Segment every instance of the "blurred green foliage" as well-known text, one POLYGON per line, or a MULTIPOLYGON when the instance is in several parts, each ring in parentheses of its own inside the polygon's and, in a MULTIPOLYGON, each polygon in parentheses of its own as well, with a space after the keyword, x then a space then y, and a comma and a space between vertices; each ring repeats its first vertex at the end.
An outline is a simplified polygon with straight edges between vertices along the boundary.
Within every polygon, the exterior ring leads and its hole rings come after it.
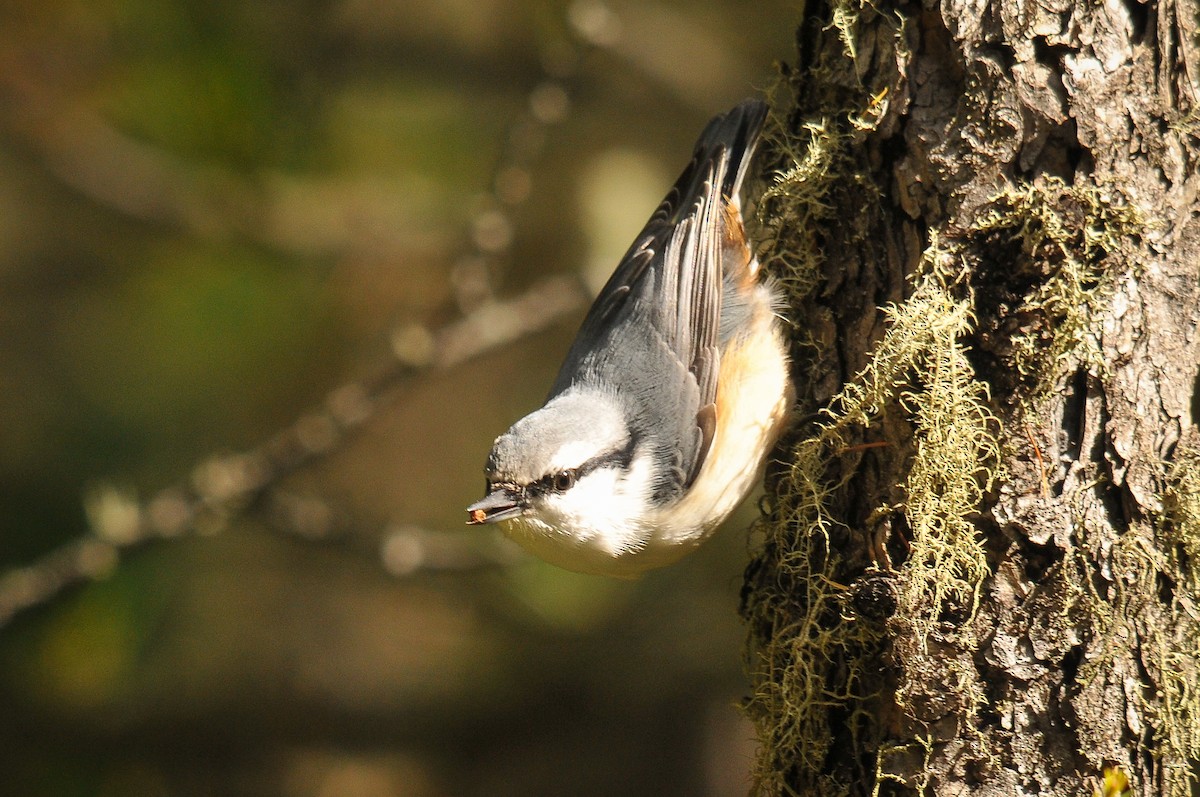
MULTIPOLYGON (((601 48, 582 48, 569 20, 607 7, 561 0, 190 2, 183 0, 13 0, 0 11, 0 512, 0 568, 23 565, 88 532, 82 496, 101 483, 147 498, 168 485, 188 485, 198 462, 265 442, 344 382, 371 376, 387 363, 388 335, 397 324, 439 325, 454 318, 474 223, 513 148, 542 146, 527 199, 505 209, 514 242, 486 263, 497 292, 509 295, 547 274, 580 271, 636 232, 610 220, 649 215, 707 117, 766 83, 771 62, 790 48, 790 2, 613 3, 614 35, 601 48), (521 138, 512 123, 526 115, 531 90, 563 73, 571 90, 566 117, 521 138)), ((345 447, 279 485, 280 495, 310 497, 334 520, 317 543, 278 533, 278 507, 265 500, 217 536, 190 535, 137 548, 103 579, 72 590, 0 627, 0 792, 37 797, 191 795, 723 795, 743 792, 750 734, 732 708, 743 689, 735 601, 745 541, 733 527, 682 565, 634 584, 587 579, 522 559, 509 566, 389 573, 379 551, 397 525, 416 524, 457 557, 494 543, 460 529, 491 438, 541 399, 572 332, 570 324, 406 387, 345 447)))

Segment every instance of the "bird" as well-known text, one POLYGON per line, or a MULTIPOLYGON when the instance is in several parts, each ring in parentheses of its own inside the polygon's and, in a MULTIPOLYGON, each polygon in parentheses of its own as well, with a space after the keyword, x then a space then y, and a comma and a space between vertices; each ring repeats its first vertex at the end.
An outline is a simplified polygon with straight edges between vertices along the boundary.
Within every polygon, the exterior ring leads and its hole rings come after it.
POLYGON ((767 115, 767 105, 751 98, 709 121, 698 139, 689 163, 621 260, 586 315, 543 406, 517 421, 495 440, 485 466, 486 496, 468 507, 468 525, 499 524, 506 536, 547 562, 572 571, 630 579, 675 562, 699 546, 740 503, 760 479, 768 453, 786 425, 793 399, 781 289, 762 269, 746 237, 739 194, 767 115))

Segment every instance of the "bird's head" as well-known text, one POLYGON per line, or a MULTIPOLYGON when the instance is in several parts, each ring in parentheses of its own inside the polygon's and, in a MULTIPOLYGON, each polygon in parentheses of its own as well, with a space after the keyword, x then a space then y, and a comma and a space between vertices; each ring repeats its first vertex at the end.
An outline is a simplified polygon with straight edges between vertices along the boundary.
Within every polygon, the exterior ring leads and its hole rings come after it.
POLYGON ((637 442, 631 434, 620 404, 612 397, 599 391, 571 390, 553 399, 545 406, 520 420, 495 441, 486 467, 487 496, 467 508, 469 524, 517 521, 505 527, 519 542, 527 535, 570 538, 583 545, 644 515, 651 490, 644 455, 639 459, 637 442))

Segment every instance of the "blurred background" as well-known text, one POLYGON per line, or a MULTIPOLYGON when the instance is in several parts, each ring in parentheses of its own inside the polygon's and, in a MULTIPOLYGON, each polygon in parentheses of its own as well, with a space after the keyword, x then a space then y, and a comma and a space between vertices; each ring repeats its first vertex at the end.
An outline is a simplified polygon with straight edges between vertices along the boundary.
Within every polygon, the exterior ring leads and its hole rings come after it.
POLYGON ((291 797, 530 795, 743 795, 754 738, 736 707, 746 692, 737 601, 753 505, 683 563, 630 583, 573 575, 526 558, 489 532, 465 528, 463 508, 482 494, 482 466, 492 438, 541 402, 588 301, 669 187, 707 118, 769 84, 775 60, 790 57, 796 3, 703 0, 324 0, 8 0, 0 11, 0 606, 0 716, 0 794, 37 796, 276 795, 291 797), (463 326, 463 316, 498 307, 518 317, 507 341, 476 333, 503 325, 463 326), (42 601, 36 590, 75 568, 90 577, 42 601), (463 339, 481 351, 461 363, 446 350, 463 339))

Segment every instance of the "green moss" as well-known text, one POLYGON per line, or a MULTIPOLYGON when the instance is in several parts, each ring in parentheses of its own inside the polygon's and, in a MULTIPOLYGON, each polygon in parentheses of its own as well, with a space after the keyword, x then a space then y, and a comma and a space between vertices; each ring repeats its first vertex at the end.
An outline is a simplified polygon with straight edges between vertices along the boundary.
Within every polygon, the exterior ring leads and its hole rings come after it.
MULTIPOLYGON (((904 618, 907 635, 921 654, 938 619, 946 610, 975 611, 980 587, 988 573, 984 549, 971 518, 1000 473, 999 423, 987 406, 987 387, 976 378, 962 341, 973 323, 968 298, 954 298, 943 266, 955 260, 936 244, 925 254, 912 296, 902 305, 887 308, 891 324, 866 369, 847 384, 811 432, 792 447, 789 470, 777 486, 778 507, 766 524, 767 546, 775 555, 773 581, 780 592, 761 596, 751 612, 751 622, 770 624, 766 647, 756 651, 761 669, 750 711, 760 721, 766 759, 759 762, 760 779, 792 767, 817 775, 834 738, 828 725, 830 709, 859 710, 874 697, 862 684, 876 681, 863 675, 875 670, 882 628, 857 616, 846 589, 834 581, 838 560, 828 544, 837 521, 830 509, 831 495, 842 485, 828 481, 837 460, 853 449, 853 434, 875 423, 884 411, 902 411, 912 423, 912 440, 895 442, 914 449, 905 483, 903 512, 911 535, 909 556, 894 577, 898 601, 895 617, 904 618), (782 769, 775 759, 786 754, 796 758, 782 769)), ((968 710, 983 700, 964 683, 968 710)), ((895 697, 904 706, 905 682, 902 677, 895 697)))
MULTIPOLYGON (((891 325, 864 370, 850 380, 790 450, 787 469, 772 483, 776 499, 763 523, 764 549, 745 611, 757 641, 750 648, 756 688, 747 709, 759 728, 761 745, 754 786, 759 793, 787 794, 788 784, 820 780, 835 735, 829 717, 842 716, 851 742, 860 749, 878 742, 858 737, 875 734, 878 663, 887 634, 882 625, 858 614, 849 589, 836 581, 842 563, 830 539, 842 529, 834 498, 861 455, 854 442, 886 412, 900 413, 909 420, 912 437, 889 442, 911 454, 902 507, 881 507, 880 514, 902 511, 911 534, 911 554, 894 578, 898 604, 895 616, 904 618, 920 653, 939 616, 950 609, 973 613, 987 568, 982 543, 970 518, 1000 473, 999 423, 988 408, 988 390, 976 377, 963 341, 973 328, 970 291, 962 291, 964 262, 956 247, 943 246, 935 237, 922 259, 908 301, 885 309, 891 325)), ((759 256, 785 289, 791 308, 801 308, 819 284, 822 256, 817 235, 830 210, 825 201, 834 181, 852 179, 844 149, 848 136, 828 120, 802 125, 800 142, 783 135, 773 139, 784 163, 758 205, 766 242, 759 256)), ((856 120, 870 119, 883 98, 876 95, 856 120)), ((824 780, 821 793, 838 793, 837 784, 824 780)), ((967 687, 969 707, 982 700, 967 687)), ((801 338, 800 348, 818 343, 801 338)), ((903 677, 897 693, 903 705, 903 677)))
MULTIPOLYGON (((749 576, 745 614, 752 630, 750 653, 755 689, 747 708, 758 727, 761 745, 755 772, 755 792, 782 795, 798 784, 820 784, 822 794, 846 790, 826 769, 835 740, 878 751, 874 765, 876 784, 892 779, 886 752, 876 720, 881 704, 895 702, 917 728, 921 661, 928 660, 930 641, 944 616, 972 617, 990 569, 974 518, 1002 474, 1001 423, 993 412, 989 387, 975 372, 980 357, 969 348, 988 324, 1005 343, 996 372, 1013 371, 1035 399, 1047 396, 1068 362, 1099 363, 1094 326, 1121 272, 1107 266, 1125 236, 1142 234, 1146 226, 1135 210, 1095 190, 1047 178, 1011 187, 977 209, 969 228, 951 238, 932 232, 911 281, 911 294, 903 303, 886 307, 888 327, 861 373, 856 374, 805 429, 798 431, 770 485, 773 500, 760 526, 764 547, 749 576), (856 585, 838 583, 862 575, 848 572, 839 543, 847 537, 843 490, 864 456, 860 444, 867 429, 905 461, 898 505, 877 507, 872 521, 902 522, 909 551, 902 565, 884 576, 897 603, 888 623, 862 615, 854 600, 856 585), (880 678, 879 665, 890 644, 896 666, 890 682, 880 678)), ((822 286, 825 246, 834 211, 833 195, 851 185, 875 191, 855 156, 853 142, 874 129, 888 109, 888 93, 860 87, 856 98, 830 74, 830 95, 806 98, 805 106, 829 110, 800 121, 785 83, 775 89, 765 151, 778 164, 756 207, 760 259, 782 287, 795 318, 805 313, 822 286)), ((946 674, 954 705, 969 719, 985 700, 974 671, 946 674)), ((841 3, 833 18, 848 59, 855 62, 854 31, 867 6, 841 3)), ((831 344, 798 327, 793 352, 798 365, 821 360, 831 344)), ((979 645, 964 621, 938 639, 969 658, 979 645)), ((807 75, 809 91, 829 68, 818 60, 807 75)))
POLYGON ((1200 450, 1194 433, 1177 447, 1174 461, 1168 473, 1160 535, 1167 552, 1169 572, 1183 575, 1182 583, 1176 584, 1167 627, 1159 629, 1160 637, 1157 641, 1158 662, 1162 678, 1161 703, 1152 723, 1163 744, 1160 757, 1164 772, 1165 792, 1169 797, 1191 797, 1200 779, 1200 669, 1196 657, 1200 647, 1200 553, 1200 450))
MULTIPOLYGON (((824 482, 825 441, 815 436, 800 440, 791 452, 789 470, 777 483, 772 509, 759 525, 764 535, 762 565, 743 611, 753 632, 749 655, 755 690, 745 709, 759 728, 759 757, 754 770, 754 792, 764 794, 787 794, 789 783, 820 777, 831 740, 828 711, 862 697, 857 692, 859 662, 873 642, 863 630, 842 628, 843 592, 835 583, 836 558, 829 546, 830 516, 827 509, 830 487, 824 482), (836 660, 846 662, 846 676, 834 682, 827 676, 836 660)), ((837 180, 844 179, 845 138, 828 119, 803 124, 798 135, 789 131, 788 118, 795 104, 782 80, 773 92, 772 112, 764 136, 766 155, 779 164, 757 203, 755 239, 760 241, 759 258, 787 298, 788 307, 796 308, 818 288, 823 256, 816 233, 832 208, 824 201, 837 180)), ((801 349, 818 345, 804 337, 796 343, 801 349)), ((825 783, 825 793, 837 794, 834 784, 825 783)))
POLYGON ((1172 562, 1186 577, 1192 594, 1200 593, 1200 449, 1193 435, 1180 444, 1175 453, 1175 459, 1168 473, 1168 483, 1164 503, 1163 532, 1166 544, 1173 547, 1169 552, 1172 562))
POLYGON ((757 202, 751 238, 759 242, 759 259, 764 267, 778 282, 790 302, 809 296, 818 286, 823 258, 817 237, 822 222, 833 211, 825 199, 836 181, 844 178, 846 137, 827 119, 803 123, 799 133, 788 130, 786 115, 792 100, 785 97, 787 86, 781 81, 772 91, 772 108, 763 136, 765 146, 779 166, 770 177, 757 202))
MULTIPOLYGON (((784 793, 786 784, 820 778, 835 735, 830 715, 849 716, 849 735, 873 734, 879 658, 888 639, 898 639, 895 692, 890 697, 915 721, 906 668, 927 655, 930 636, 944 615, 973 616, 989 571, 982 539, 973 520, 1002 473, 1001 423, 992 411, 988 385, 978 378, 967 344, 978 331, 978 300, 980 251, 991 241, 1023 258, 1025 290, 1010 307, 1034 322, 1013 337, 1007 363, 1044 397, 1069 359, 1099 362, 1092 334, 1097 313, 1111 295, 1117 273, 1105 268, 1107 255, 1119 249, 1118 237, 1142 232, 1144 225, 1134 209, 1113 203, 1096 189, 1073 187, 1050 179, 1009 189, 986 204, 968 233, 947 241, 932 232, 904 303, 887 307, 888 329, 862 372, 853 377, 791 448, 787 468, 772 486, 777 500, 762 524, 765 552, 745 611, 757 638, 750 665, 757 671, 749 712, 759 726, 762 745, 755 783, 762 793, 784 793), (861 617, 838 577, 843 563, 830 539, 843 528, 835 498, 861 457, 854 445, 871 426, 900 437, 886 442, 908 455, 900 505, 878 507, 876 517, 903 514, 910 554, 890 579, 897 603, 890 628, 861 617), (905 423, 883 427, 879 421, 892 413, 905 423)), ((832 211, 827 200, 836 181, 857 180, 847 148, 851 135, 878 120, 887 95, 868 96, 860 112, 799 125, 800 136, 789 136, 777 115, 772 141, 781 164, 758 206, 762 260, 784 288, 791 308, 803 308, 820 283, 823 257, 819 237, 832 211)), ((947 678, 958 685, 955 703, 970 717, 985 700, 972 672, 947 678)), ((979 645, 962 622, 946 641, 969 653, 979 645)), ((876 757, 876 782, 890 777, 883 758, 876 757)), ((801 336, 799 351, 821 345, 801 336)))
MULTIPOLYGON (((904 303, 885 308, 890 326, 863 371, 852 378, 790 450, 788 469, 773 487, 778 501, 763 524, 766 553, 747 614, 761 643, 752 649, 758 676, 749 711, 758 723, 763 744, 756 777, 760 792, 782 794, 784 785, 819 778, 836 735, 829 724, 831 713, 863 720, 846 724, 851 735, 874 733, 872 713, 879 658, 886 639, 897 638, 896 704, 915 721, 906 668, 927 654, 928 641, 944 614, 972 617, 989 571, 982 540, 973 519, 1002 473, 1001 423, 992 410, 988 385, 978 378, 966 342, 978 333, 977 311, 996 312, 978 302, 980 252, 991 242, 1018 254, 1024 291, 1006 308, 1029 322, 1010 338, 1005 366, 1015 371, 1030 389, 1027 408, 1046 396, 1068 363, 1100 364, 1095 325, 1123 270, 1108 268, 1109 255, 1121 251, 1121 237, 1142 234, 1147 227, 1135 208, 1117 203, 1097 190, 1047 179, 1010 188, 987 203, 966 235, 944 241, 934 232, 913 278, 911 295, 904 303), (837 583, 841 561, 830 539, 841 523, 834 498, 856 466, 846 456, 869 427, 906 430, 888 443, 908 455, 900 506, 877 508, 877 517, 901 511, 909 533, 909 555, 892 578, 897 605, 888 629, 860 617, 850 598, 851 590, 837 583), (906 423, 882 428, 879 422, 891 412, 906 423)), ((770 233, 762 258, 788 292, 790 307, 802 307, 819 283, 822 260, 817 235, 830 210, 825 200, 834 179, 848 179, 845 141, 828 120, 801 126, 800 146, 783 138, 777 148, 786 161, 760 203, 760 225, 770 233)), ((1097 633, 1115 634, 1133 594, 1123 597, 1121 584, 1114 605, 1097 594, 1080 594, 1098 620, 1097 633)), ((1153 594, 1154 563, 1132 544, 1114 552, 1124 567, 1147 576, 1132 587, 1139 594, 1153 594)), ((968 723, 985 699, 973 673, 948 674, 968 723)), ((1191 723, 1198 688, 1192 683, 1167 683, 1168 709, 1191 723)), ((1182 761, 1194 756, 1195 731, 1173 731, 1179 738, 1168 743, 1182 761)), ((970 654, 979 646, 961 622, 947 641, 970 654)), ((876 782, 891 778, 881 751, 876 762, 876 782)), ((1194 517, 1200 518, 1200 492, 1192 491, 1194 517)), ((1180 671, 1164 661, 1163 672, 1180 671)), ((855 119, 871 119, 870 108, 855 119)))
POLYGON ((1106 307, 1120 276, 1127 271, 1108 267, 1108 256, 1125 250, 1122 239, 1144 235, 1149 225, 1136 207, 1091 185, 1068 185, 1058 178, 1044 177, 1034 182, 1014 185, 990 200, 972 221, 971 238, 985 248, 990 239, 1017 245, 1010 258, 983 266, 979 271, 999 270, 1002 282, 1025 284, 1025 292, 1010 298, 1010 306, 989 308, 997 322, 1018 321, 1016 332, 1004 335, 1011 347, 1002 365, 1012 369, 1032 388, 1026 410, 1052 390, 1067 358, 1099 370, 1102 366, 1096 324, 1100 311, 1106 307))

